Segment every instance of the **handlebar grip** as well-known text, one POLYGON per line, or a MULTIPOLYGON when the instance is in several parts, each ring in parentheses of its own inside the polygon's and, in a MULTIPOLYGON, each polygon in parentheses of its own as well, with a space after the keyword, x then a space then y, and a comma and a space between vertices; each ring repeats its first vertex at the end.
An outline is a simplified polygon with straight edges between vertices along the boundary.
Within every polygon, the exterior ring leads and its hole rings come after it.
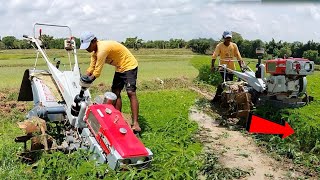
POLYGON ((29 38, 28 35, 23 35, 24 38, 29 38))

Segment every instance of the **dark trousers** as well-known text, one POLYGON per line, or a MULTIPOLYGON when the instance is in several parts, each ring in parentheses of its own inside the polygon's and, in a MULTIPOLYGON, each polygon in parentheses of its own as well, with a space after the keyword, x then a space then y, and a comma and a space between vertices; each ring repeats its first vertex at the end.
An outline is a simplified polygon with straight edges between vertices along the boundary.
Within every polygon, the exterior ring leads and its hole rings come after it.
MULTIPOLYGON (((226 81, 233 81, 233 76, 235 75, 232 74, 227 72, 226 75, 226 81)), ((224 72, 220 72, 222 79, 223 81, 224 77, 224 72)))

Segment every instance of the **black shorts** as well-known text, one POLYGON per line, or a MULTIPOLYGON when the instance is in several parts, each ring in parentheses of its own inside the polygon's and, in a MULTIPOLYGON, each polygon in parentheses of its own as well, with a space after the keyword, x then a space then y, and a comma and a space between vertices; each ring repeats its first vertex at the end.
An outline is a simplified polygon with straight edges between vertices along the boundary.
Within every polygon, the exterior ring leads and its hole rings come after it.
POLYGON ((124 87, 125 85, 127 93, 128 91, 135 92, 136 90, 136 84, 138 69, 138 67, 134 68, 136 69, 129 70, 122 73, 118 72, 115 72, 112 85, 112 90, 119 89, 121 89, 121 91, 124 87))

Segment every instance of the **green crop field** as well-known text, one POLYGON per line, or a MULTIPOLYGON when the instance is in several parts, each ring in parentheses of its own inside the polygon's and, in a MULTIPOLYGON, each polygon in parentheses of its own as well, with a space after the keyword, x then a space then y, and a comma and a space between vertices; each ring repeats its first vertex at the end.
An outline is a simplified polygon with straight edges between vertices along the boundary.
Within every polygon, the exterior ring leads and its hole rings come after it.
MULTIPOLYGON (((157 78, 163 79, 166 78, 173 78, 182 77, 193 78, 197 76, 197 71, 189 62, 193 54, 188 50, 166 50, 152 49, 150 50, 142 50, 134 52, 134 54, 138 61, 140 70, 138 76, 139 81, 153 80, 157 78)), ((0 76, 4 78, 0 83, 0 88, 16 88, 20 86, 23 74, 25 69, 32 69, 34 65, 36 57, 35 50, 5 50, 0 53, 0 76)), ((61 50, 48 50, 47 53, 50 59, 56 58, 61 60, 61 70, 70 69, 67 53, 61 50)), ((114 67, 106 65, 102 73, 101 78, 97 79, 97 83, 103 82, 111 84, 114 72, 114 67)), ((83 74, 89 65, 90 59, 90 54, 84 51, 79 51, 78 55, 81 71, 83 74)), ((37 69, 45 69, 45 61, 39 57, 37 69)))
MULTIPOLYGON (((141 171, 133 170, 119 172, 109 171, 104 178, 109 179, 196 179, 199 175, 204 164, 204 159, 202 150, 203 146, 195 136, 198 130, 198 125, 188 119, 189 108, 195 104, 195 100, 200 96, 187 88, 200 82, 214 85, 215 77, 204 79, 197 77, 200 70, 205 71, 204 76, 210 63, 210 56, 197 55, 186 49, 171 50, 151 49, 142 49, 138 51, 132 51, 139 62, 138 87, 138 96, 140 103, 140 112, 139 117, 142 129, 141 139, 146 146, 151 149, 155 157, 151 167, 141 171), (161 79, 168 83, 164 87, 160 85, 157 79, 161 79)), ((35 50, 6 50, 0 52, 0 76, 2 80, 0 84, 0 136, 0 179, 96 179, 96 175, 104 173, 107 165, 95 166, 95 162, 89 161, 87 152, 79 152, 68 154, 64 154, 60 152, 48 153, 43 153, 36 164, 30 165, 21 162, 16 154, 22 150, 22 145, 14 143, 14 137, 24 133, 17 127, 16 123, 23 120, 25 115, 32 106, 32 102, 28 103, 16 102, 24 70, 29 68, 33 68, 35 56, 35 50)), ((305 166, 311 169, 319 175, 320 157, 320 120, 319 116, 320 102, 319 78, 320 72, 316 71, 313 75, 308 76, 308 91, 316 100, 305 107, 294 109, 285 109, 281 110, 257 109, 255 112, 268 118, 277 118, 284 117, 295 130, 295 134, 284 140, 276 136, 253 135, 258 144, 265 147, 279 158, 286 157, 293 160, 296 164, 305 166), (271 115, 263 112, 276 112, 271 115)), ((95 82, 91 89, 93 96, 104 93, 109 87, 113 77, 114 69, 106 64, 102 74, 95 82), (98 85, 104 83, 102 87, 98 85)), ((69 68, 68 57, 62 50, 48 50, 49 58, 59 58, 62 62, 61 69, 69 68)), ((78 56, 82 73, 88 68, 90 55, 84 51, 79 51, 78 56)), ((124 112, 130 113, 128 98, 123 97, 124 112)), ((45 68, 44 60, 39 59, 37 69, 45 68)), ((254 69, 256 60, 245 59, 246 62, 250 62, 250 67, 254 69)), ((216 88, 210 85, 211 90, 216 88)))
MULTIPOLYGON (((138 78, 142 91, 138 91, 140 106, 140 111, 139 118, 143 131, 141 138, 145 145, 151 149, 156 155, 152 167, 148 169, 138 173, 134 170, 118 173, 110 171, 106 177, 110 179, 127 177, 158 178, 162 179, 175 178, 179 179, 183 178, 192 179, 198 176, 198 170, 201 165, 201 161, 199 157, 202 148, 200 143, 193 138, 194 134, 197 130, 197 124, 188 120, 188 108, 193 105, 196 98, 196 93, 184 88, 156 91, 144 90, 148 86, 158 84, 155 80, 160 78, 164 80, 171 79, 173 85, 175 80, 180 78, 192 80, 197 76, 197 70, 191 65, 190 60, 193 56, 192 52, 188 50, 147 50, 133 51, 139 62, 139 71, 138 78)), ((25 113, 31 108, 32 103, 15 103, 17 97, 24 70, 29 68, 33 68, 35 57, 35 50, 9 50, 0 52, 0 72, 3 79, 0 85, 1 89, 1 100, 5 110, 0 111, 1 120, 0 121, 0 155, 1 159, 0 164, 0 179, 66 179, 70 177, 83 179, 89 177, 95 178, 96 173, 103 173, 107 166, 103 166, 95 167, 95 163, 87 160, 88 155, 83 152, 66 155, 62 155, 62 153, 44 154, 37 164, 37 168, 33 167, 21 162, 16 155, 22 148, 21 144, 15 144, 13 140, 15 136, 24 134, 21 130, 17 128, 16 122, 24 120, 25 113)), ((96 85, 102 82, 108 86, 112 81, 114 70, 111 66, 106 65, 101 76, 95 83, 96 85)), ((63 51, 55 50, 48 50, 47 52, 51 60, 55 57, 60 59, 62 63, 61 69, 69 68, 67 56, 63 51)), ((90 54, 80 50, 78 54, 81 70, 84 73, 90 62, 90 54)), ((92 87, 93 96, 105 93, 96 86, 92 87)), ((129 103, 127 98, 124 98, 124 111, 129 112, 129 103)), ((42 69, 46 69, 44 61, 39 59, 37 68, 42 69)))

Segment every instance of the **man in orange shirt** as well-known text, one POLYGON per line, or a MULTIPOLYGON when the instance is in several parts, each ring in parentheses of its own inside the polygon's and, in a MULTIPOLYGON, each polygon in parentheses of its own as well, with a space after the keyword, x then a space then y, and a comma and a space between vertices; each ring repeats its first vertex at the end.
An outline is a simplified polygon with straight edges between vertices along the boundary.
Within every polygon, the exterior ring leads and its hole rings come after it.
POLYGON ((121 111, 122 107, 121 92, 124 87, 126 87, 127 94, 130 100, 132 116, 134 123, 131 129, 138 132, 141 131, 138 121, 139 103, 136 94, 136 84, 138 69, 138 62, 129 50, 124 46, 122 44, 115 41, 98 41, 96 37, 90 32, 86 32, 80 37, 81 43, 80 49, 85 49, 91 53, 91 60, 90 65, 86 72, 90 79, 93 81, 100 76, 102 70, 105 63, 115 66, 115 72, 112 85, 112 90, 117 96, 115 107, 121 111))
MULTIPOLYGON (((224 42, 219 43, 216 47, 214 52, 212 56, 212 60, 211 67, 212 71, 214 70, 215 64, 214 66, 217 57, 220 56, 220 65, 225 64, 227 65, 227 68, 234 70, 236 69, 233 61, 227 61, 229 60, 233 60, 235 56, 236 57, 238 61, 240 67, 242 70, 243 64, 242 58, 241 56, 237 46, 235 43, 231 42, 232 38, 232 33, 228 31, 224 31, 222 36, 224 40, 224 42)), ((233 74, 227 72, 226 80, 232 81, 233 79, 233 74)), ((223 78, 223 74, 222 72, 222 76, 223 78)))
MULTIPOLYGON (((226 64, 228 69, 236 70, 234 61, 230 61, 233 60, 235 56, 236 57, 238 61, 239 65, 242 71, 243 65, 244 64, 241 56, 237 46, 235 43, 231 42, 232 38, 232 32, 228 31, 224 31, 222 36, 224 41, 220 43, 216 46, 215 50, 212 56, 211 69, 211 71, 214 71, 215 67, 215 62, 217 57, 220 56, 219 63, 220 61, 219 65, 226 64)), ((217 91, 215 96, 213 100, 211 101, 216 102, 220 101, 222 91, 224 90, 222 88, 220 84, 217 88, 217 91)), ((226 81, 233 81, 233 74, 227 71, 226 76, 226 81)), ((220 73, 223 80, 224 77, 224 73, 222 69, 223 68, 220 68, 220 73)))

